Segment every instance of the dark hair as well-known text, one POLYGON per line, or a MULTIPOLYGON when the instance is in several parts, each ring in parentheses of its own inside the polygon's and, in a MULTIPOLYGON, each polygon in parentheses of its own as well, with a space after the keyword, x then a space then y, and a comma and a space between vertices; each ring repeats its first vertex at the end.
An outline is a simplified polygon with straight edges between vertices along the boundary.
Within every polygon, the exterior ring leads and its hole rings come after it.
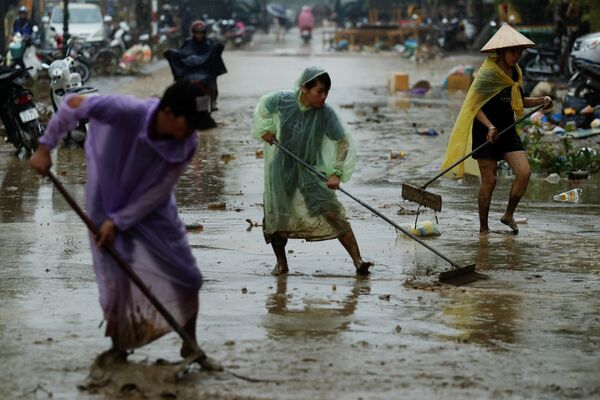
POLYGON ((331 87, 331 81, 330 77, 327 72, 320 75, 305 83, 304 86, 309 90, 316 86, 317 82, 320 82, 324 86, 327 91, 329 91, 331 87))
POLYGON ((186 80, 182 80, 174 83, 166 89, 159 103, 159 109, 163 110, 168 107, 175 116, 183 116, 186 118, 188 125, 196 129, 200 130, 212 128, 216 125, 208 110, 198 110, 198 99, 209 95, 206 89, 198 85, 186 80))

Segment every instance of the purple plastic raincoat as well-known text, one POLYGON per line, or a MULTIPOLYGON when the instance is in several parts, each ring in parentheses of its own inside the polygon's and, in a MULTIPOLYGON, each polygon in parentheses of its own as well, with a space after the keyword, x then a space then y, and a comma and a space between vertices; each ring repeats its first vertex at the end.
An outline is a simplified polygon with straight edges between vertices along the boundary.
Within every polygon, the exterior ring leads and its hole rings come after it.
MULTIPOLYGON (((65 132, 76 127, 80 119, 89 118, 90 128, 85 145, 87 165, 86 205, 87 213, 98 227, 107 217, 115 223, 117 230, 114 246, 150 289, 182 326, 197 316, 198 307, 198 293, 202 283, 202 278, 188 244, 186 230, 178 215, 174 194, 175 184, 191 159, 197 146, 197 135, 193 134, 184 141, 150 139, 148 127, 158 107, 159 99, 142 100, 126 96, 89 96, 77 109, 70 108, 67 103, 69 96, 63 101, 57 114, 52 118, 40 142, 51 149, 56 147, 65 132)), ((95 245, 94 238, 90 236, 95 271, 100 293, 100 302, 107 322, 106 335, 112 337, 118 348, 123 350, 142 346, 171 331, 170 326, 109 255, 95 245)))

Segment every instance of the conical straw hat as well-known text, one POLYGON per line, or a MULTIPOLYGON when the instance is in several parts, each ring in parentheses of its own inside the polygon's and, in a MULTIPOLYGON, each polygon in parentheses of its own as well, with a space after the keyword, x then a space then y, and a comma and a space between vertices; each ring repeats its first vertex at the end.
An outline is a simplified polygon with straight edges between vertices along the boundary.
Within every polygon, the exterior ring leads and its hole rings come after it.
POLYGON ((519 32, 514 28, 505 22, 500 28, 484 46, 480 51, 483 53, 492 53, 499 49, 514 47, 534 47, 535 43, 519 32))

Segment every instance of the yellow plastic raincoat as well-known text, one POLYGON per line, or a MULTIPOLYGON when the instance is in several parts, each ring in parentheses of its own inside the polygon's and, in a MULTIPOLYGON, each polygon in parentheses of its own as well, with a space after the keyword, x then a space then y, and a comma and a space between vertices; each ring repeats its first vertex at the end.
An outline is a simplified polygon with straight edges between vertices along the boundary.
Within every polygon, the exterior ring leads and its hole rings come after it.
MULTIPOLYGON (((325 73, 323 69, 311 67, 304 70, 293 91, 280 91, 263 96, 256 107, 253 118, 252 134, 257 139, 268 132, 275 133, 279 143, 327 176, 338 175, 343 183, 350 178, 356 162, 356 152, 352 138, 333 109, 327 104, 318 109, 304 106, 299 99, 302 85, 325 73)), ((264 220, 263 229, 266 241, 271 242, 271 236, 275 233, 284 238, 302 238, 313 241, 337 238, 347 233, 350 227, 346 219, 344 208, 337 199, 334 191, 328 188, 325 182, 275 146, 271 146, 263 141, 265 166, 264 179, 264 220)))
MULTIPOLYGON (((514 112, 519 116, 523 114, 523 103, 519 88, 523 86, 522 73, 518 65, 514 66, 518 73, 517 83, 503 71, 496 63, 496 55, 487 57, 478 72, 468 92, 454 126, 440 170, 443 170, 472 151, 472 129, 475 116, 486 103, 506 87, 511 87, 511 105, 514 112)), ((460 164, 447 173, 444 177, 459 178, 463 177, 465 173, 479 176, 479 171, 477 163, 473 158, 469 157, 466 161, 460 164)))

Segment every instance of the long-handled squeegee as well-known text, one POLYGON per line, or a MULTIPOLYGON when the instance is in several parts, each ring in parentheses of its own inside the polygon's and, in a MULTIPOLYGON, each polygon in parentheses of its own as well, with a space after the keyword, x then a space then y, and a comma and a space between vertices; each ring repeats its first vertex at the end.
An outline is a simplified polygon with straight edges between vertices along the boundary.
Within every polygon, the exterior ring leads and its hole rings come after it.
MULTIPOLYGON (((442 206, 442 200, 441 196, 430 192, 426 190, 429 185, 480 150, 492 142, 487 141, 439 173, 434 177, 421 186, 412 185, 407 183, 403 183, 402 188, 402 198, 409 201, 417 203, 421 206, 429 208, 440 213, 442 206)), ((497 134, 497 138, 545 106, 542 104, 531 111, 497 134)))
MULTIPOLYGON (((403 233, 440 257, 449 263, 452 268, 439 274, 439 281, 455 285, 460 285, 472 282, 478 279, 475 269, 476 265, 474 264, 462 267, 437 250, 430 246, 422 240, 397 224, 381 213, 340 187, 340 191, 355 201, 366 208, 374 214, 390 224, 403 233)), ((276 146, 302 165, 312 172, 325 182, 329 179, 322 173, 277 142, 273 140, 272 144, 276 146)))

